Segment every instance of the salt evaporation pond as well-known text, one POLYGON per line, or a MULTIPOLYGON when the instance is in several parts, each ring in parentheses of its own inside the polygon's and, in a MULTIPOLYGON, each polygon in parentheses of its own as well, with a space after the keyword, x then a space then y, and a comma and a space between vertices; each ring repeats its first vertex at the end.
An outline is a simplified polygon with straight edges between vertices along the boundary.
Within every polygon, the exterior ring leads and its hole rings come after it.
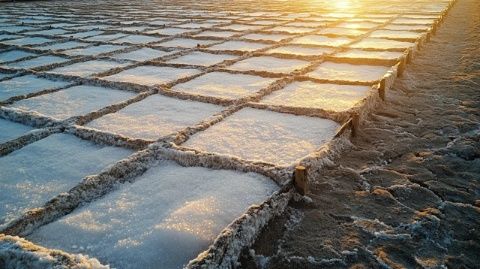
POLYGON ((289 73, 306 67, 311 64, 307 61, 292 59, 285 59, 267 56, 260 56, 247 59, 237 62, 227 68, 231 70, 244 71, 249 71, 253 70, 258 71, 278 73, 289 73))
POLYGON ((307 75, 313 78, 325 80, 333 80, 331 81, 342 80, 356 82, 374 83, 382 79, 385 74, 391 69, 385 66, 357 65, 343 63, 325 62, 321 64, 315 69, 307 74, 307 75))
POLYGON ((194 52, 168 61, 166 63, 176 64, 193 65, 208 66, 218 64, 224 61, 231 60, 237 58, 237 56, 224 54, 216 54, 200 52, 194 52))
POLYGON ((16 138, 34 129, 33 127, 27 126, 14 122, 13 122, 0 118, 0 143, 4 143, 8 141, 16 138))
POLYGON ((136 83, 141 85, 150 86, 158 85, 168 83, 183 78, 197 74, 200 72, 199 70, 190 68, 176 68, 161 66, 163 67, 153 66, 140 66, 135 68, 129 69, 113 75, 102 78, 109 81, 136 83))
POLYGON ((126 269, 135 268, 181 268, 211 244, 220 231, 246 210, 251 204, 260 204, 278 188, 272 180, 253 173, 248 174, 227 170, 215 170, 198 167, 182 167, 170 161, 161 161, 158 165, 148 170, 133 183, 128 183, 118 186, 118 189, 91 203, 79 208, 70 214, 38 229, 27 238, 49 248, 61 249, 73 253, 83 253, 95 257, 105 264, 109 264, 113 267, 126 269))
POLYGON ((18 96, 38 92, 43 90, 59 88, 66 86, 71 83, 64 81, 55 81, 39 77, 32 75, 26 75, 22 76, 16 77, 6 80, 0 82, 0 100, 4 100, 14 96, 18 96))
POLYGON ((90 60, 92 61, 80 62, 65 66, 56 68, 52 70, 48 71, 48 72, 61 74, 64 75, 76 76, 85 77, 91 76, 95 74, 102 73, 114 68, 125 66, 126 64, 112 61, 98 60, 90 60))

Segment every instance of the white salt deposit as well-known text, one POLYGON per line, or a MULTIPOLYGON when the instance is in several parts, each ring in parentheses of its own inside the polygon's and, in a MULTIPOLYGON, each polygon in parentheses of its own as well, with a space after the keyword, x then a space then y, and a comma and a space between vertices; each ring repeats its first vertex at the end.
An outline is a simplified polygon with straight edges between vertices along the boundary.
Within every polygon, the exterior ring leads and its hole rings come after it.
POLYGON ((333 121, 319 118, 300 116, 250 108, 244 108, 204 131, 193 135, 184 145, 188 147, 204 151, 235 156, 248 160, 268 162, 280 165, 290 165, 319 148, 333 137, 339 125, 333 121))
POLYGON ((41 227, 28 237, 32 241, 51 248, 58 248, 73 253, 84 253, 96 258, 105 264, 109 264, 113 267, 126 269, 135 268, 183 268, 188 262, 209 246, 221 230, 241 214, 252 204, 259 204, 279 188, 270 179, 251 173, 246 174, 227 170, 214 170, 198 167, 182 167, 170 161, 162 161, 156 166, 148 170, 133 183, 124 183, 115 191, 79 209, 55 222, 41 227))
POLYGON ((222 72, 211 72, 191 80, 184 83, 178 84, 173 87, 171 90, 206 96, 217 97, 227 99, 235 99, 245 97, 259 91, 267 86, 274 81, 274 79, 268 78, 264 78, 257 76, 241 74, 233 74, 222 72))
POLYGON ((360 41, 360 42, 350 45, 351 48, 372 49, 406 49, 414 46, 416 44, 411 42, 397 41, 388 39, 374 38, 365 38, 360 41))
POLYGON ((209 66, 217 64, 227 60, 233 60, 239 56, 224 54, 216 54, 200 52, 193 52, 168 61, 167 63, 179 64, 192 65, 209 66))
POLYGON ((2 43, 10 45, 18 45, 22 46, 37 45, 45 43, 54 41, 55 40, 41 37, 25 37, 23 38, 16 39, 5 41, 1 41, 0 43, 2 43))
POLYGON ((101 54, 106 53, 125 48, 125 46, 115 45, 100 45, 96 46, 93 46, 84 48, 80 48, 63 51, 62 53, 73 56, 86 55, 93 56, 101 54))
POLYGON ((96 41, 94 42, 103 41, 108 41, 112 40, 126 36, 126 34, 120 33, 117 33, 113 34, 106 34, 93 36, 85 39, 83 40, 90 41, 96 41))
POLYGON ((370 51, 358 49, 353 49, 335 54, 335 57, 345 58, 356 59, 374 59, 393 60, 397 60, 401 57, 403 56, 403 52, 381 51, 370 51))
POLYGON ((100 87, 86 86, 82 85, 72 87, 52 93, 38 96, 16 102, 11 105, 13 107, 29 111, 34 111, 52 118, 62 120, 75 116, 83 115, 113 104, 124 101, 134 96, 132 92, 118 90, 100 87))
POLYGON ((231 24, 231 25, 220 27, 220 29, 232 30, 239 31, 253 30, 257 30, 263 28, 263 26, 252 25, 238 24, 231 24))
POLYGON ((87 43, 74 41, 66 41, 68 42, 56 43, 51 45, 45 46, 41 46, 35 47, 36 49, 45 50, 54 50, 52 51, 60 50, 64 50, 76 48, 81 47, 85 47, 91 44, 87 43))
POLYGON ((337 27, 355 29, 366 29, 368 30, 372 28, 376 27, 380 24, 368 22, 344 22, 337 25, 337 27))
POLYGON ((263 40, 276 41, 280 41, 291 37, 290 35, 280 34, 267 34, 251 33, 253 34, 249 34, 242 36, 242 38, 252 40, 263 40))
POLYGON ((0 118, 0 144, 16 138, 19 137, 25 133, 32 130, 34 128, 27 126, 0 118))
POLYGON ((397 30, 414 31, 425 31, 429 29, 429 26, 425 25, 410 25, 394 24, 390 24, 382 28, 384 29, 391 30, 397 30))
POLYGON ((186 127, 194 125, 221 111, 223 107, 211 104, 172 98, 160 95, 152 95, 141 101, 132 104, 115 113, 108 114, 87 124, 87 126, 101 130, 120 134, 128 137, 155 140, 181 130, 186 127))
POLYGON ((354 40, 349 38, 343 37, 330 37, 318 35, 308 35, 306 36, 300 37, 293 40, 291 43, 296 44, 312 45, 331 46, 340 46, 345 45, 353 41, 354 40))
POLYGON ((306 28, 287 26, 277 26, 275 27, 270 29, 271 31, 278 32, 284 32, 294 34, 299 34, 311 32, 311 31, 315 29, 310 28, 306 28))
POLYGON ((177 38, 172 40, 156 44, 157 46, 168 47, 193 48, 199 46, 209 45, 219 41, 211 40, 202 40, 183 38, 177 38))
POLYGON ((307 67, 310 63, 306 61, 293 59, 285 59, 267 56, 259 56, 245 59, 234 64, 228 68, 232 70, 247 71, 252 70, 269 72, 278 73, 288 73, 307 67))
POLYGON ((384 75, 388 72, 390 68, 385 66, 357 65, 343 63, 325 62, 318 66, 315 70, 307 74, 308 76, 319 79, 332 80, 350 81, 367 82, 373 83, 381 80, 384 75))
POLYGON ((143 35, 129 35, 113 41, 111 42, 114 43, 121 43, 140 44, 145 44, 153 42, 159 41, 162 39, 155 37, 143 35))
POLYGON ((348 36, 352 36, 354 37, 362 35, 366 33, 368 31, 366 30, 362 30, 351 28, 341 28, 338 27, 334 28, 325 28, 323 29, 318 33, 323 34, 337 35, 348 36))
POLYGON ((295 82, 280 90, 276 91, 262 99, 261 103, 272 105, 278 105, 290 107, 299 107, 318 108, 333 111, 344 111, 349 109, 362 99, 366 97, 370 87, 366 86, 341 85, 335 84, 320 84, 306 81, 304 82, 295 82))
POLYGON ((159 29, 153 30, 147 32, 147 33, 152 34, 157 34, 170 36, 171 35, 178 35, 183 34, 190 33, 194 30, 189 29, 175 28, 163 28, 159 29))
POLYGON ((66 75, 85 77, 104 72, 114 68, 125 66, 127 64, 123 64, 116 62, 112 61, 98 60, 92 60, 85 62, 80 62, 63 67, 59 67, 49 71, 48 72, 56 73, 66 75))
POLYGON ((36 68, 53 64, 58 63, 62 63, 68 61, 68 59, 66 58, 61 57, 57 56, 41 56, 34 58, 17 62, 8 63, 4 66, 10 67, 8 68, 23 69, 29 69, 36 68))
POLYGON ((381 38, 401 38, 416 39, 420 37, 421 33, 409 31, 402 31, 384 30, 376 30, 370 34, 370 37, 381 38))
POLYGON ((265 48, 269 46, 268 44, 256 43, 252 42, 238 41, 228 41, 223 43, 211 46, 211 47, 207 48, 211 50, 234 51, 254 51, 256 50, 265 48))
POLYGON ((95 30, 91 30, 93 31, 79 32, 81 33, 69 34, 64 34, 63 36, 67 37, 78 38, 85 38, 87 37, 99 35, 103 33, 103 31, 95 30))
POLYGON ((225 38, 230 37, 234 35, 239 34, 238 32, 228 31, 204 31, 200 33, 195 35, 197 37, 216 37, 225 38))
POLYGON ((106 146, 99 146, 71 135, 61 134, 54 134, 48 137, 28 145, 5 156, 0 158, 0 188, 3 192, 0 196, 0 226, 17 217, 27 209, 40 206, 47 201, 57 195, 70 189, 80 182, 83 177, 89 175, 97 173, 109 165, 131 154, 131 150, 106 146))
POLYGON ((23 75, 25 76, 16 77, 8 80, 0 81, 0 100, 4 100, 14 96, 17 96, 40 91, 43 90, 56 88, 63 87, 70 83, 63 81, 54 81, 32 75, 23 75))
POLYGON ((288 45, 286 46, 279 47, 269 50, 265 52, 267 53, 290 54, 304 56, 320 56, 320 55, 332 53, 334 51, 332 48, 326 47, 314 47, 316 48, 298 46, 292 45, 288 45))
POLYGON ((11 50, 9 51, 8 51, 0 53, 0 63, 14 61, 22 59, 27 57, 37 55, 35 54, 30 52, 19 50, 11 50))
POLYGON ((134 83, 142 85, 150 86, 163 84, 171 82, 183 78, 197 74, 200 72, 199 70, 190 68, 175 68, 169 67, 147 66, 140 66, 135 68, 129 69, 113 75, 102 78, 110 81, 125 82, 134 83))
POLYGON ((121 59, 135 61, 143 61, 150 60, 168 55, 172 53, 173 52, 169 52, 157 50, 149 48, 142 48, 137 50, 129 52, 122 53, 112 56, 112 58, 117 59, 121 59))

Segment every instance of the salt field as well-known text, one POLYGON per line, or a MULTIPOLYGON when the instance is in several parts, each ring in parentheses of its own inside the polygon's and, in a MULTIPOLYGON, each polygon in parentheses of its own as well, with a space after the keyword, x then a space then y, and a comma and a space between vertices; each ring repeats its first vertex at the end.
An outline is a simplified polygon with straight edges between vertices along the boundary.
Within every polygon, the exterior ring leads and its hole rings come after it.
POLYGON ((164 268, 242 268, 238 261, 242 251, 251 246, 262 229, 274 218, 282 214, 291 199, 299 199, 291 183, 301 165, 313 171, 306 176, 309 180, 350 146, 350 139, 358 130, 358 121, 382 100, 396 78, 433 33, 451 2, 447 0, 369 1, 256 1, 240 0, 231 5, 221 5, 214 1, 86 1, 70 1, 0 3, 0 190, 0 266, 32 268, 46 260, 46 264, 68 264, 67 268, 164 268), (343 2, 356 8, 342 8, 343 2))

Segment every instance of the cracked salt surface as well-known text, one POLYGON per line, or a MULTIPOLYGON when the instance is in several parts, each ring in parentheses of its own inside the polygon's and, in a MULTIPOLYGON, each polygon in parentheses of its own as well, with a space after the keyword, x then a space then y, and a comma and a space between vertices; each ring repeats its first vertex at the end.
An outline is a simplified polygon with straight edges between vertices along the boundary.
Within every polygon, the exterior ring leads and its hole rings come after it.
POLYGON ((232 74, 224 72, 211 72, 193 79, 184 83, 178 84, 171 88, 172 90, 186 93, 229 99, 236 99, 248 96, 264 88, 274 81, 274 79, 244 74, 232 74))
POLYGON ((11 105, 12 107, 28 111, 33 111, 58 120, 64 120, 73 116, 80 116, 100 109, 107 106, 124 101, 134 96, 135 94, 131 92, 107 88, 81 85, 72 87, 52 93, 38 96, 16 102, 11 105))
POLYGON ((40 57, 32 58, 32 59, 15 62, 5 64, 6 67, 17 69, 29 69, 36 68, 53 64, 62 63, 68 61, 69 59, 57 56, 38 56, 40 57))
POLYGON ((29 126, 27 126, 14 122, 13 122, 0 118, 0 143, 4 143, 8 141, 16 138, 19 137, 25 133, 29 131, 33 130, 33 128, 29 126))
POLYGON ((356 82, 374 83, 382 79, 385 74, 391 69, 385 66, 357 65, 343 63, 325 62, 317 67, 314 71, 307 73, 307 76, 318 79, 330 80, 334 81, 338 80, 342 80, 356 82))
POLYGON ((175 52, 169 52, 147 48, 142 48, 134 51, 117 54, 111 57, 115 59, 119 59, 135 61, 143 61, 150 60, 168 55, 173 53, 175 52))
POLYGON ((152 95, 143 100, 128 106, 115 113, 108 114, 87 124, 86 126, 104 131, 120 134, 128 137, 155 140, 183 129, 189 126, 192 126, 223 110, 223 107, 211 104, 172 98, 160 95, 152 95))
POLYGON ((329 84, 321 84, 305 81, 307 82, 295 82, 280 90, 276 91, 262 99, 261 103, 273 105, 279 105, 291 107, 296 107, 319 108, 332 111, 344 111, 349 109, 361 100, 366 97, 370 87, 366 86, 329 84))
POLYGON ((292 44, 312 45, 329 46, 340 46, 345 45, 353 41, 354 40, 349 38, 343 37, 330 37, 318 35, 307 35, 309 36, 305 36, 297 38, 291 41, 292 44))
POLYGON ((0 53, 0 63, 5 62, 7 62, 19 60, 28 57, 37 55, 35 53, 19 50, 10 50, 12 51, 8 51, 0 53))
POLYGON ((97 145, 71 135, 61 134, 53 134, 48 137, 33 143, 0 158, 0 166, 3 170, 0 174, 0 188, 3 192, 0 196, 0 226, 17 217, 26 209, 38 207, 60 193, 67 191, 79 183, 84 176, 97 173, 109 165, 129 155, 133 151, 115 147, 97 145))
POLYGON ((192 65, 209 66, 221 63, 223 61, 236 59, 239 56, 224 54, 216 54, 201 52, 192 52, 192 53, 175 58, 166 62, 167 63, 177 64, 192 65))
POLYGON ((56 81, 50 80, 32 75, 23 75, 25 76, 15 77, 11 79, 2 81, 0 83, 0 100, 4 100, 9 98, 15 96, 23 95, 49 89, 51 89, 63 87, 71 83, 64 81, 56 81))
POLYGON ((244 108, 202 132, 194 135, 183 145, 187 147, 209 152, 235 156, 246 160, 267 162, 280 165, 290 165, 319 148, 333 138, 339 125, 335 121, 304 116, 300 116, 250 108, 244 108))
POLYGON ((113 75, 101 78, 110 81, 123 82, 136 83, 142 85, 151 86, 169 83, 179 79, 194 75, 199 73, 200 71, 196 69, 188 68, 175 68, 169 67, 147 66, 140 66, 135 68, 129 69, 113 75))
POLYGON ((278 58, 267 56, 256 57, 248 58, 244 60, 238 62, 228 67, 228 69, 232 70, 243 71, 249 71, 251 70, 278 73, 290 73, 301 69, 306 67, 310 65, 310 63, 306 61, 293 59, 286 59, 278 58))
POLYGON ((257 174, 236 172, 227 170, 215 170, 199 167, 182 167, 170 161, 161 161, 158 165, 148 170, 133 183, 127 183, 118 186, 118 189, 56 221, 39 228, 27 238, 46 247, 61 249, 73 253, 83 253, 96 257, 103 263, 118 268, 182 268, 200 252, 211 244, 219 232, 252 204, 259 204, 279 188, 269 179, 257 174))
POLYGON ((98 60, 90 60, 92 61, 80 62, 65 66, 56 68, 52 70, 48 71, 48 72, 61 74, 66 75, 85 77, 100 73, 102 73, 114 68, 121 67, 127 65, 112 61, 98 60))

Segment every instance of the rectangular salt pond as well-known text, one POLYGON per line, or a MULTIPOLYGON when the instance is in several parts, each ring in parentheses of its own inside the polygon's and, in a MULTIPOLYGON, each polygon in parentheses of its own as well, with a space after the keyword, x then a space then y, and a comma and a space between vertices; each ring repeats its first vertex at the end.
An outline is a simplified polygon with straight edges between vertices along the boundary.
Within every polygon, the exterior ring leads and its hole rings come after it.
POLYGON ((307 76, 318 79, 336 81, 349 81, 356 82, 375 83, 381 80, 386 73, 390 70, 390 67, 382 66, 361 65, 357 65, 342 63, 326 62, 322 62, 314 71, 307 73, 307 76))
POLYGON ((156 46, 169 47, 191 48, 194 48, 198 46, 203 46, 212 44, 218 42, 217 40, 202 40, 183 38, 177 38, 172 40, 155 44, 156 46))
POLYGON ((91 76, 95 74, 102 73, 115 68, 126 66, 127 64, 123 63, 119 63, 114 61, 98 60, 92 60, 85 62, 80 62, 65 66, 56 68, 51 70, 47 72, 62 74, 63 75, 78 76, 83 77, 91 76))
POLYGON ((287 26, 277 26, 268 30, 275 32, 283 32, 293 34, 299 34, 311 32, 316 29, 310 28, 293 27, 287 26))
POLYGON ((124 60, 139 61, 143 61, 150 60, 168 55, 173 53, 175 52, 169 52, 147 48, 142 48, 134 51, 121 53, 111 56, 111 58, 124 60))
POLYGON ((22 38, 5 41, 1 41, 0 43, 5 43, 3 44, 11 45, 26 46, 37 45, 46 43, 50 42, 55 41, 54 39, 50 39, 41 37, 24 37, 22 38))
POLYGON ((310 63, 306 61, 293 59, 286 59, 267 56, 256 57, 248 58, 244 60, 237 62, 227 68, 231 70, 242 71, 251 71, 251 70, 267 72, 278 73, 290 73, 301 69, 306 67, 310 65, 310 63))
POLYGON ((25 75, 23 76, 15 77, 11 79, 5 80, 0 82, 0 100, 5 100, 11 97, 16 96, 42 91, 43 90, 64 87, 70 83, 63 81, 56 81, 50 80, 32 75, 25 75))
POLYGON ((63 120, 75 116, 80 116, 126 100, 133 97, 135 94, 131 92, 99 87, 82 85, 72 87, 52 93, 38 96, 27 99, 21 100, 12 104, 11 107, 29 111, 34 111, 43 115, 59 120, 63 120))
POLYGON ((387 39, 377 38, 365 38, 358 42, 353 44, 348 47, 354 48, 365 49, 391 49, 404 50, 411 47, 415 46, 415 43, 409 42, 399 41, 387 39))
POLYGON ((184 92, 197 95, 215 97, 232 100, 248 96, 257 92, 266 87, 275 80, 271 78, 265 78, 257 76, 242 74, 232 74, 224 72, 211 72, 193 79, 184 83, 175 85, 172 89, 174 91, 184 92))
POLYGON ((311 108, 315 108, 338 112, 348 110, 361 100, 366 97, 371 87, 367 86, 328 84, 322 84, 306 81, 304 82, 294 82, 288 85, 284 88, 273 92, 262 99, 260 103, 272 105, 303 108, 301 107, 311 108))
POLYGON ((333 138, 339 125, 333 121, 325 119, 304 116, 300 116, 250 108, 244 108, 202 132, 195 134, 183 145, 187 147, 208 152, 234 156, 251 161, 262 161, 284 166, 293 164, 300 159, 316 150, 333 138))
POLYGON ((55 51, 62 50, 66 50, 74 48, 83 47, 90 45, 89 43, 80 42, 74 41, 66 41, 68 42, 56 43, 51 45, 45 46, 41 46, 35 47, 35 49, 44 50, 51 50, 55 51))
POLYGON ((291 35, 279 34, 267 34, 251 33, 253 34, 249 34, 241 36, 241 38, 252 40, 262 40, 275 41, 279 42, 280 41, 291 37, 291 35))
POLYGON ((88 41, 93 41, 97 42, 100 41, 104 41, 104 42, 120 38, 126 36, 126 34, 118 33, 114 33, 116 34, 106 34, 93 36, 85 39, 83 40, 88 41))
POLYGON ((45 138, 33 143, 0 158, 0 188, 3 192, 0 196, 0 227, 22 214, 24 210, 41 206, 50 199, 61 193, 67 191, 79 183, 83 177, 97 173, 117 161, 126 157, 132 153, 130 150, 114 147, 97 145, 88 141, 82 140, 72 135, 62 134, 53 134, 45 138))
POLYGON ((57 56, 40 56, 38 57, 26 60, 16 62, 8 63, 5 66, 16 69, 31 69, 49 65, 67 62, 69 59, 57 56))
POLYGON ((239 32, 227 31, 204 31, 200 33, 195 35, 195 37, 211 37, 226 38, 230 37, 234 35, 240 34, 239 32))
POLYGON ((201 52, 193 52, 170 60, 165 63, 179 64, 190 65, 209 66, 221 63, 223 61, 236 59, 239 56, 224 54, 216 54, 201 52))
POLYGON ((333 57, 341 58, 354 59, 358 59, 387 60, 391 61, 395 60, 399 60, 404 54, 403 52, 381 51, 370 51, 358 49, 352 49, 342 52, 336 53, 333 57))
POLYGON ((11 51, 1 52, 0 55, 0 63, 8 62, 13 61, 19 60, 27 57, 34 56, 37 54, 21 50, 9 50, 11 51))
POLYGON ((93 56, 118 50, 125 48, 125 46, 115 45, 100 45, 96 46, 93 46, 84 48, 80 48, 63 51, 62 53, 72 56, 93 56))
POLYGON ((109 81, 123 82, 134 83, 147 86, 151 86, 169 83, 179 79, 194 75, 199 73, 200 71, 196 69, 186 68, 158 67, 159 66, 141 66, 126 70, 119 73, 109 76, 102 78, 109 81))
POLYGON ((20 124, 19 123, 13 122, 0 118, 0 144, 19 137, 26 133, 27 132, 33 130, 34 128, 20 124))
POLYGON ((145 33, 152 34, 156 34, 169 36, 174 35, 178 35, 185 34, 193 32, 192 29, 173 28, 162 28, 160 29, 152 30, 145 33))
POLYGON ((240 41, 228 41, 220 44, 214 45, 208 48, 209 50, 230 51, 245 51, 249 52, 265 48, 271 45, 265 44, 252 42, 240 41))
POLYGON ((266 51, 266 53, 286 54, 289 55, 310 56, 320 56, 324 54, 328 54, 333 53, 334 49, 327 47, 314 47, 316 48, 298 46, 292 45, 289 45, 285 46, 279 47, 266 51))
POLYGON ((110 42, 115 43, 122 44, 120 43, 139 44, 145 44, 159 41, 162 39, 155 37, 143 35, 128 35, 128 36, 117 39, 113 41, 110 42))
POLYGON ((409 31, 403 31, 383 30, 376 30, 370 34, 370 37, 378 38, 382 38, 411 39, 415 40, 421 36, 421 33, 409 31))
POLYGON ((179 131, 187 127, 192 126, 223 110, 223 107, 211 104, 173 98, 160 95, 152 95, 141 101, 132 104, 115 113, 108 114, 87 124, 86 126, 104 131, 120 134, 128 137, 152 140, 156 140, 162 137, 179 131))
POLYGON ((144 268, 182 268, 192 259, 209 246, 220 232, 252 204, 260 204, 278 188, 273 181, 260 175, 251 173, 247 174, 228 170, 215 170, 199 167, 182 167, 170 161, 161 161, 158 165, 148 170, 134 182, 119 185, 118 189, 54 222, 41 227, 28 236, 29 240, 50 248, 60 249, 73 253, 83 253, 98 259, 104 264, 123 269, 144 268))
POLYGON ((309 36, 305 36, 297 38, 291 41, 292 44, 312 45, 327 46, 331 46, 333 47, 345 45, 353 41, 354 40, 349 38, 343 37, 330 37, 318 35, 307 35, 309 36))
POLYGON ((368 31, 366 30, 361 30, 349 28, 325 28, 321 30, 320 30, 319 34, 332 35, 347 36, 356 37, 364 34, 368 31))

